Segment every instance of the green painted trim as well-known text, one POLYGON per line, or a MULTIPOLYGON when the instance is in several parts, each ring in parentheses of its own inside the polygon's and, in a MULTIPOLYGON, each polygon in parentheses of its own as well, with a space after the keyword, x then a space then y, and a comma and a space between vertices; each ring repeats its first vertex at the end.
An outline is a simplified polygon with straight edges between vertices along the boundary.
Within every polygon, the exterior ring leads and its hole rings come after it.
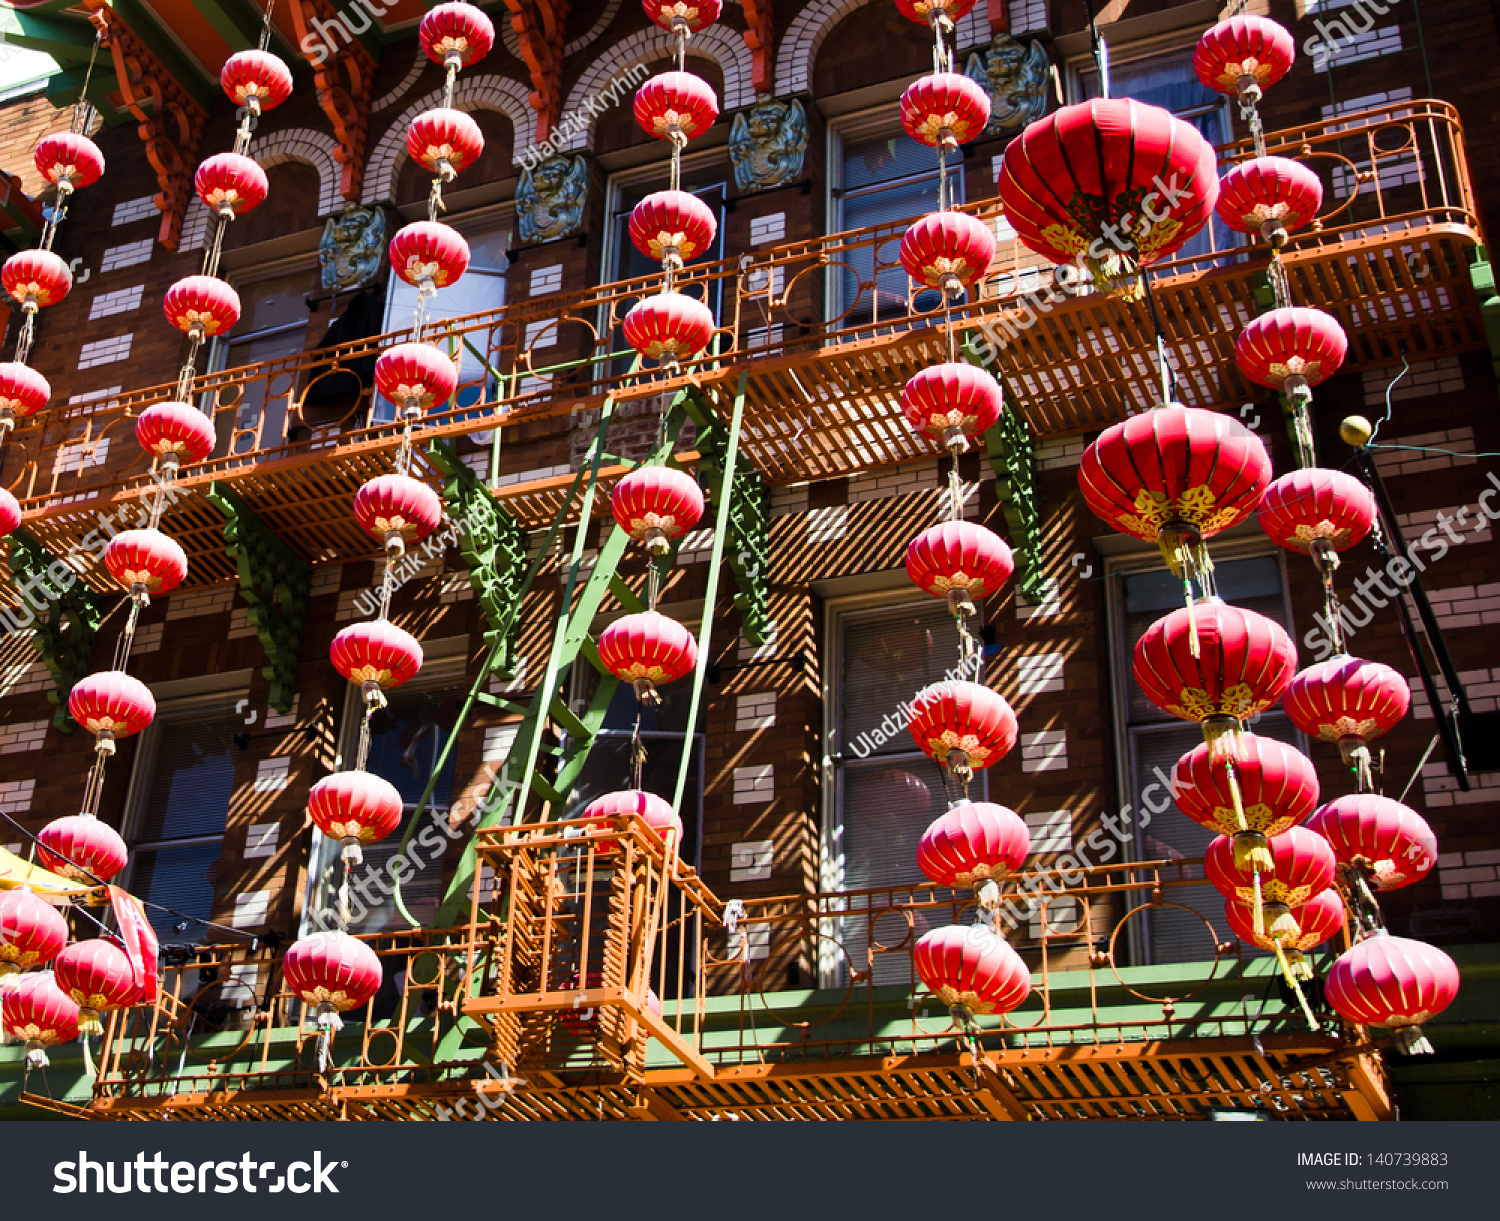
MULTIPOLYGON (((118 91, 119 83, 110 58, 102 52, 90 79, 89 100, 108 126, 115 127, 136 119, 126 111, 117 109, 108 102, 108 94, 118 91)), ((57 109, 69 109, 79 101, 88 66, 84 64, 67 68, 49 77, 46 84, 46 99, 57 109)))
POLYGON ((1497 383, 1500 384, 1500 292, 1497 287, 1494 265, 1489 261, 1486 248, 1480 247, 1476 252, 1476 258, 1470 269, 1470 278, 1479 300, 1482 321, 1489 347, 1492 371, 1497 383))
POLYGON ((262 18, 243 0, 192 0, 193 6, 233 51, 257 47, 263 23, 262 18))
POLYGON ((0 7, 0 31, 6 43, 28 50, 33 50, 72 60, 86 59, 95 41, 95 32, 87 20, 53 15, 33 9, 23 10, 0 7))

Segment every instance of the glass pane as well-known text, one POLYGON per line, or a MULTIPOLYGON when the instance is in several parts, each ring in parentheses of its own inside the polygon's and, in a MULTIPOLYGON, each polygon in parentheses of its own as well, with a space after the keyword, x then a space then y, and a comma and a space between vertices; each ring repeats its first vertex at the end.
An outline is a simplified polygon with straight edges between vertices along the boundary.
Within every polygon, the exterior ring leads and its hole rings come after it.
MULTIPOLYGON (((387 693, 388 706, 376 712, 371 720, 371 743, 367 770, 389 781, 400 791, 404 802, 414 805, 419 798, 456 717, 458 697, 456 690, 442 688, 411 690, 405 687, 387 693)), ((433 790, 431 805, 446 809, 451 803, 455 759, 451 754, 433 790)))
POLYGON ((163 718, 156 730, 156 756, 135 839, 146 842, 210 835, 222 835, 226 822, 227 807, 233 790, 235 754, 232 737, 240 728, 237 718, 207 717, 195 719, 163 718))
MULTIPOLYGON (((190 916, 205 920, 211 919, 222 844, 221 840, 206 844, 133 850, 130 891, 144 901, 161 905, 190 916)), ((147 915, 163 943, 195 943, 205 940, 203 926, 191 924, 179 932, 176 927, 180 918, 147 906, 147 915)))
POLYGON ((846 759, 911 752, 915 747, 899 705, 912 699, 922 688, 945 678, 958 663, 958 637, 945 603, 935 602, 890 610, 873 617, 848 618, 844 623, 839 680, 839 722, 842 733, 836 749, 846 759))

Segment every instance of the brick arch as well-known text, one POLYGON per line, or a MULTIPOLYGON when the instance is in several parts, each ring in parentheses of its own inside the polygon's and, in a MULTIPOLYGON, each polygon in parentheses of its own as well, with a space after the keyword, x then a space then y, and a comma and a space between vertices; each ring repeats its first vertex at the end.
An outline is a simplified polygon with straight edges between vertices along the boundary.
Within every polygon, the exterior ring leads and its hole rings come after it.
MULTIPOLYGON (((586 33, 566 44, 563 49, 564 59, 592 44, 611 25, 624 0, 610 0, 605 8, 586 33)), ((499 13, 495 23, 502 42, 506 49, 517 62, 524 62, 520 48, 519 38, 511 24, 508 13, 499 13)))
MULTIPOLYGON (((783 98, 810 91, 814 64, 824 38, 840 22, 865 5, 888 0, 814 0, 803 7, 780 40, 774 76, 776 96, 783 98)), ((985 6, 977 3, 957 25, 957 47, 962 51, 990 42, 985 6)))
MULTIPOLYGON (((328 216, 340 208, 340 185, 341 169, 334 157, 336 142, 331 134, 303 127, 279 131, 253 142, 250 151, 255 161, 267 170, 288 162, 299 162, 313 167, 319 175, 318 217, 328 216)), ((208 210, 195 195, 186 216, 180 250, 202 249, 206 241, 210 218, 208 210)))
MULTIPOLYGON (((562 111, 562 116, 587 113, 586 101, 590 96, 607 93, 617 79, 634 68, 675 54, 676 40, 669 32, 651 25, 614 45, 587 69, 571 90, 562 111)), ((694 35, 687 45, 688 58, 708 59, 716 63, 723 73, 724 95, 720 103, 726 112, 753 104, 755 95, 751 79, 752 68, 751 55, 739 33, 720 26, 710 26, 694 35)), ((563 151, 574 151, 591 145, 597 116, 589 115, 586 127, 572 132, 558 147, 563 151)), ((615 100, 615 104, 628 105, 633 92, 615 100)))
MULTIPOLYGON (((397 177, 408 156, 405 143, 408 125, 422 112, 442 105, 442 90, 438 89, 410 104, 389 126, 367 158, 362 203, 369 205, 394 198, 397 177)), ((517 81, 491 74, 464 78, 461 74, 454 96, 454 108, 466 111, 484 110, 505 115, 514 130, 513 155, 532 128, 533 114, 528 102, 528 90, 517 81)))

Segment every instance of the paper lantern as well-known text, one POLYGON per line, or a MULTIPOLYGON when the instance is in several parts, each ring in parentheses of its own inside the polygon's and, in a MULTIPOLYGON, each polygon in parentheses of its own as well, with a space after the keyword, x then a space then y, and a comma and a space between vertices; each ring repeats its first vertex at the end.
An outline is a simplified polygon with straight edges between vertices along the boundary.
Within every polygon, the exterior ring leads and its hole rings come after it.
POLYGON ((966 449, 969 441, 983 436, 998 420, 1003 408, 1003 395, 999 382, 988 372, 966 362, 946 362, 922 369, 906 382, 901 399, 903 414, 913 428, 928 435, 942 447, 956 453, 966 449))
POLYGON ((91 674, 75 683, 68 694, 68 712, 78 724, 96 737, 96 749, 102 754, 113 754, 115 739, 133 736, 152 722, 156 710, 155 701, 148 688, 137 679, 121 671, 112 670, 91 674))
POLYGON ((693 74, 675 70, 652 75, 637 91, 633 105, 635 118, 644 131, 655 138, 672 140, 680 144, 708 130, 717 119, 719 112, 718 102, 710 84, 693 74))
POLYGON ((1316 810, 1307 825, 1327 839, 1339 863, 1353 867, 1379 890, 1397 890, 1417 883, 1431 871, 1438 858, 1438 842, 1426 820, 1412 808, 1382 795, 1367 793, 1342 795, 1316 810))
POLYGON ((1232 837, 1249 831, 1262 839, 1279 835, 1308 818, 1317 805, 1320 790, 1316 770, 1310 760, 1290 744, 1244 732, 1201 744, 1181 757, 1174 769, 1170 792, 1178 808, 1188 818, 1220 834, 1232 837))
POLYGON ((58 186, 62 195, 91 185, 101 178, 105 169, 104 158, 97 145, 90 139, 80 134, 69 132, 61 132, 43 137, 36 145, 33 153, 35 166, 47 181, 58 186))
POLYGON ((1336 863, 1332 849, 1322 836, 1306 827, 1294 826, 1269 840, 1270 862, 1269 868, 1242 860, 1228 837, 1220 836, 1211 842, 1205 855, 1205 876, 1224 897, 1261 906, 1264 919, 1258 922, 1252 912, 1252 920, 1256 928, 1269 928, 1273 935, 1282 930, 1294 936, 1298 933, 1291 910, 1327 890, 1334 882, 1336 863))
POLYGON ((208 157, 197 169, 194 181, 198 197, 210 211, 231 219, 260 205, 268 196, 269 184, 266 172, 251 158, 231 151, 208 157))
POLYGON ((79 1007, 79 1032, 86 1037, 103 1034, 102 1015, 128 1008, 140 1002, 145 981, 123 949, 112 940, 97 938, 67 946, 54 961, 54 977, 58 988, 79 1007))
POLYGON ((645 358, 676 363, 693 358, 707 347, 717 327, 712 312, 702 301, 674 292, 663 292, 643 299, 628 311, 623 321, 623 331, 626 341, 645 358))
POLYGON ((429 171, 449 181, 478 159, 484 151, 483 135, 477 124, 469 115, 452 108, 440 107, 423 112, 413 119, 408 129, 406 147, 409 155, 429 171))
POLYGON ((1234 934, 1246 942, 1273 953, 1279 950, 1293 979, 1304 980, 1312 978, 1313 973, 1304 956, 1306 952, 1325 942, 1343 929, 1345 909, 1337 890, 1326 889, 1303 904, 1290 909, 1289 918, 1279 928, 1267 927, 1263 921, 1257 930, 1254 904, 1231 900, 1225 903, 1226 918, 1234 934))
POLYGON ((1419 1026, 1448 1007, 1458 992, 1460 977, 1454 961, 1442 951, 1419 941, 1391 936, 1379 929, 1346 952, 1334 964, 1326 979, 1325 994, 1333 1009, 1351 1023, 1396 1030, 1399 1047, 1409 1054, 1431 1054, 1433 1049, 1419 1026))
POLYGON ((1031 124, 1007 146, 997 185, 1007 219, 1025 247, 1057 264, 1074 263, 1087 268, 1104 291, 1131 298, 1140 296, 1137 269, 1166 259, 1201 230, 1212 214, 1219 192, 1215 150, 1192 125, 1160 108, 1129 99, 1096 99, 1063 108, 1031 124))
POLYGON ((694 193, 678 190, 667 190, 650 193, 632 208, 629 224, 631 242, 646 257, 679 267, 711 249, 717 234, 717 219, 712 209, 694 193))
POLYGON ((6 990, 0 1008, 5 1034, 25 1045, 26 1061, 31 1068, 48 1067, 46 1049, 73 1041, 79 1034, 79 1008, 57 985, 51 972, 41 972, 24 976, 11 988, 6 990))
POLYGON ((977 0, 896 0, 896 7, 902 15, 919 24, 936 26, 941 23, 953 26, 973 8, 977 0))
POLYGON ((935 524, 913 539, 906 550, 905 565, 909 578, 920 588, 938 597, 945 597, 956 612, 972 613, 975 602, 999 592, 1014 570, 1014 560, 1010 547, 992 531, 975 523, 957 521, 935 524))
POLYGON ((988 881, 999 881, 1020 869, 1030 852, 1030 832, 1024 820, 1012 810, 994 803, 964 801, 954 805, 928 827, 918 846, 917 862, 924 875, 936 884, 951 887, 973 887, 988 881))
POLYGON ((900 260, 909 277, 919 283, 955 295, 986 277, 994 257, 996 244, 993 230, 981 220, 966 213, 945 210, 927 214, 909 226, 901 241, 899 252, 900 260))
POLYGON ((1295 676, 1285 693, 1284 708, 1293 723, 1315 739, 1337 743, 1345 761, 1359 769, 1364 791, 1370 787, 1368 742, 1387 733, 1407 714, 1411 694, 1405 679, 1389 666, 1341 655, 1307 668, 1295 676))
POLYGON ((1283 157, 1258 157, 1233 167, 1221 179, 1216 213, 1230 228, 1242 233, 1258 233, 1277 249, 1285 246, 1291 231, 1301 229, 1315 217, 1322 205, 1322 184, 1316 173, 1300 163, 1283 157))
POLYGON ((418 673, 424 661, 420 644, 408 633, 385 620, 373 620, 349 625, 337 633, 330 647, 330 658, 336 670, 351 683, 362 686, 366 702, 383 707, 384 701, 381 691, 404 684, 418 673))
POLYGON ((28 366, 17 362, 0 362, 0 437, 18 419, 27 417, 47 406, 51 393, 48 381, 28 366))
POLYGON ((170 324, 197 341, 227 332, 237 323, 241 315, 241 307, 238 295, 230 285, 215 277, 192 275, 179 280, 168 289, 164 299, 164 312, 170 324))
POLYGON ((167 593, 179 586, 187 576, 188 562, 183 548, 171 537, 154 528, 124 531, 111 539, 104 552, 103 563, 113 578, 122 588, 145 604, 151 595, 167 593))
POLYGON ((46 825, 37 835, 38 859, 44 868, 60 876, 92 885, 108 882, 124 868, 128 861, 128 848, 119 833, 90 813, 62 817, 46 825))
POLYGON ((1287 73, 1295 59, 1295 45, 1291 34, 1277 22, 1258 16, 1237 16, 1217 23, 1201 36, 1194 53, 1193 64, 1196 75, 1206 87, 1232 96, 1237 95, 1252 102, 1258 100, 1263 89, 1277 82, 1287 73))
POLYGON ((25 887, 0 891, 0 992, 10 990, 19 982, 21 973, 51 962, 68 942, 68 925, 56 908, 25 887))
POLYGON ((14 496, 6 489, 0 487, 0 538, 8 536, 21 524, 22 515, 19 503, 14 496))
POLYGON ((379 958, 367 944, 342 931, 315 933, 294 943, 286 952, 282 961, 283 973, 288 990, 301 1001, 314 1007, 314 1020, 321 1031, 330 1032, 342 1029, 341 1015, 364 1006, 374 997, 382 982, 382 971, 379 958))
MULTIPOLYGON (((637 815, 647 826, 654 836, 681 851, 684 826, 671 803, 653 793, 637 790, 624 790, 603 795, 590 802, 578 817, 593 821, 597 829, 614 828, 616 820, 637 815)), ((596 847, 597 852, 610 852, 620 847, 618 841, 601 841, 596 847)))
POLYGON ((689 33, 696 33, 718 19, 722 11, 722 0, 643 0, 643 8, 649 18, 658 25, 670 31, 682 30, 689 33))
POLYGON ((371 479, 361 486, 354 500, 354 515, 361 527, 382 543, 387 552, 397 557, 404 552, 405 545, 425 538, 437 528, 442 519, 442 505, 437 493, 422 481, 401 474, 388 474, 371 479))
POLYGON ((250 49, 231 54, 221 69, 221 87, 232 102, 256 115, 280 105, 290 96, 293 85, 291 73, 286 64, 275 56, 257 49, 250 49))
POLYGON ((1257 512, 1264 533, 1281 547, 1304 554, 1344 551, 1361 541, 1372 528, 1376 515, 1376 504, 1370 489, 1356 477, 1337 470, 1306 468, 1282 476, 1270 484, 1257 512))
POLYGON ((912 951, 914 969, 928 989, 962 1021, 968 1021, 973 1014, 993 1014, 1011 1012, 1030 996, 1030 972, 1013 948, 992 930, 982 925, 966 927, 952 925, 923 934, 912 951))
POLYGON ((7 293, 19 303, 27 313, 56 304, 66 297, 72 286, 72 275, 67 263, 51 251, 25 250, 9 257, 0 271, 0 279, 7 293))
POLYGON ((463 276, 471 261, 470 247, 464 238, 452 227, 438 222, 418 221, 401 227, 389 243, 389 257, 393 269, 400 279, 414 286, 446 287, 455 283, 463 276))
POLYGON ((163 470, 176 471, 182 462, 195 463, 207 457, 215 446, 216 438, 212 419, 191 404, 180 402, 164 402, 147 407, 137 419, 135 431, 138 442, 146 452, 159 459, 163 470))
POLYGON ((939 72, 920 77, 907 88, 902 96, 900 113, 903 128, 912 138, 926 145, 955 147, 980 137, 989 122, 991 109, 989 97, 982 87, 965 75, 951 72, 939 72))
POLYGON ((660 697, 654 687, 683 678, 695 668, 698 658, 697 645, 690 631, 682 624, 654 610, 624 616, 610 624, 600 635, 597 644, 600 662, 606 670, 621 680, 632 683, 641 702, 649 706, 659 703, 660 697))
POLYGON ((445 404, 453 395, 458 385, 458 371, 453 361, 437 348, 429 344, 410 342, 395 345, 382 351, 376 361, 374 376, 377 391, 408 417, 414 417, 445 404))
POLYGON ((908 723, 911 734, 923 752, 950 769, 960 782, 966 783, 974 770, 985 769, 1000 761, 1015 745, 1019 729, 1015 715, 1003 697, 987 687, 969 681, 943 681, 922 690, 911 702, 908 723))
POLYGON ((429 10, 424 16, 419 26, 419 42, 424 52, 433 62, 455 68, 470 66, 485 57, 493 47, 494 29, 492 22, 481 10, 468 3, 443 3, 429 10))
POLYGON ((660 465, 636 468, 617 482, 612 492, 611 507, 615 522, 633 538, 643 541, 656 554, 669 554, 671 540, 678 538, 694 527, 702 517, 705 505, 703 494, 696 481, 683 471, 660 465))
POLYGON ((325 835, 341 844, 341 856, 346 865, 357 866, 363 863, 362 845, 378 842, 400 827, 404 809, 402 795, 389 781, 364 771, 346 771, 332 774, 316 782, 308 792, 308 812, 315 826, 325 835))
POLYGON ((1310 389, 1336 373, 1347 353, 1347 337, 1337 320, 1322 310, 1304 307, 1286 307, 1272 310, 1259 316, 1246 326, 1236 341, 1235 358, 1240 371, 1253 383, 1273 388, 1295 399, 1310 397, 1310 389))

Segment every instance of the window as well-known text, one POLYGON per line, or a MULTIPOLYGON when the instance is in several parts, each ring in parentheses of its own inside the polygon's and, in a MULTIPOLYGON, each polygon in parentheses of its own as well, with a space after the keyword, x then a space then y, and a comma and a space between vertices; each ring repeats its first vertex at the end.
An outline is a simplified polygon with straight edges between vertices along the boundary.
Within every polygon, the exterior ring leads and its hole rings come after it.
MULTIPOLYGON (((1130 668, 1135 644, 1153 622, 1183 604, 1182 582, 1160 567, 1114 573, 1112 592, 1117 624, 1116 681, 1123 693, 1126 788, 1124 800, 1135 811, 1142 810, 1142 792, 1158 780, 1157 770, 1169 777, 1179 758, 1204 741, 1199 726, 1176 719, 1151 703, 1137 686, 1130 668)), ((1280 556, 1260 555, 1216 561, 1218 593, 1227 603, 1262 614, 1288 628, 1290 621, 1280 556)), ((1181 909, 1165 908, 1147 913, 1136 944, 1148 963, 1166 963, 1212 958, 1208 935, 1201 921, 1181 909)), ((1144 829, 1136 821, 1136 860, 1200 858, 1215 835, 1173 807, 1155 816, 1144 829)), ((1221 941, 1234 939, 1223 916, 1223 899, 1207 882, 1201 887, 1176 889, 1167 897, 1200 913, 1211 922, 1221 941)), ((1280 709, 1263 714, 1253 726, 1254 733, 1301 746, 1300 736, 1280 709)), ((1145 902, 1144 894, 1132 902, 1145 902)))
MULTIPOLYGON (((227 338, 218 339, 212 366, 217 369, 231 369, 258 362, 299 355, 306 348, 309 313, 306 299, 314 278, 310 267, 272 277, 236 284, 242 303, 242 316, 227 338)), ((216 454, 244 453, 281 444, 286 424, 286 398, 278 397, 267 406, 265 381, 246 382, 235 416, 236 436, 221 435, 216 454)), ((279 396, 287 380, 278 377, 276 389, 279 396)))
MULTIPOLYGON (((933 599, 892 605, 888 599, 876 605, 834 607, 829 614, 833 661, 827 668, 825 714, 829 758, 825 797, 824 890, 845 891, 914 885, 926 882, 916 862, 917 846, 925 829, 948 805, 940 766, 923 754, 910 735, 902 706, 926 686, 957 675, 960 642, 947 604, 933 599)), ((868 936, 864 921, 849 920, 838 937, 856 968, 864 970, 868 936)), ((891 955, 875 963, 875 983, 906 982, 908 966, 903 956, 891 955)), ((986 784, 980 772, 970 786, 971 799, 983 800, 986 784)), ((827 984, 839 987, 837 963, 827 984)))
MULTIPOLYGON (((429 659, 421 676, 386 693, 387 707, 376 711, 371 720, 371 745, 366 770, 392 783, 402 795, 405 817, 403 825, 379 843, 364 846, 364 863, 351 872, 351 933, 371 933, 407 927, 388 891, 391 878, 389 864, 399 851, 404 834, 443 747, 453 729, 462 697, 462 658, 429 659)), ((417 920, 428 925, 438 912, 446 882, 444 860, 420 849, 424 868, 402 874, 401 897, 406 910, 417 920)), ((333 911, 342 874, 339 844, 315 832, 310 869, 311 909, 333 911)), ((363 711, 359 690, 350 688, 341 743, 342 767, 353 766, 363 711)), ((444 817, 453 800, 454 759, 451 754, 433 789, 425 817, 444 817)))
MULTIPOLYGON (((213 918, 227 813, 233 790, 237 751, 232 740, 242 727, 240 717, 220 698, 164 704, 143 737, 132 780, 128 833, 131 846, 131 864, 124 884, 141 899, 205 921, 213 918)), ((147 913, 163 942, 202 941, 201 926, 177 931, 180 918, 149 907, 147 913)))
MULTIPOLYGON (((939 180, 937 151, 908 137, 893 112, 883 112, 877 116, 866 116, 832 131, 831 165, 832 169, 830 231, 834 232, 883 225, 918 217, 939 208, 939 180)), ((840 255, 841 265, 831 272, 833 317, 850 326, 906 315, 909 279, 894 257, 900 235, 877 248, 881 261, 890 265, 875 273, 876 246, 858 248, 840 255)), ((949 152, 949 180, 955 204, 963 202, 962 157, 949 152)), ((933 309, 942 303, 935 289, 918 294, 917 309, 933 309)))

